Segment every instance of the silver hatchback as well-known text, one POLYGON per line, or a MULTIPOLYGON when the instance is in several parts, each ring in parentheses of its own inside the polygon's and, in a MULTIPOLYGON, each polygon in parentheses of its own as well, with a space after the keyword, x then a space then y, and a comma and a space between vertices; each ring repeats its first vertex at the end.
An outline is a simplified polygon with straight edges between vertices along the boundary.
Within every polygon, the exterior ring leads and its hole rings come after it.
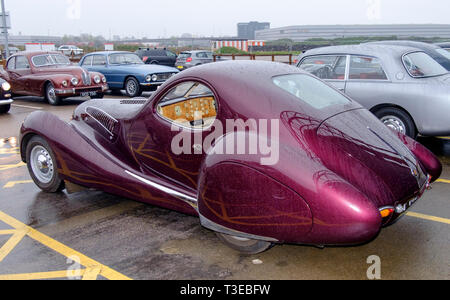
POLYGON ((213 62, 213 53, 209 51, 204 51, 200 50, 198 51, 191 51, 181 52, 176 61, 175 67, 181 70, 187 69, 196 66, 204 64, 213 62))
POLYGON ((414 138, 419 134, 426 136, 450 136, 450 73, 427 54, 416 48, 400 46, 376 45, 354 45, 352 46, 339 46, 319 48, 308 51, 299 57, 298 67, 311 73, 327 82, 361 104, 377 116, 384 124, 393 129, 414 138))

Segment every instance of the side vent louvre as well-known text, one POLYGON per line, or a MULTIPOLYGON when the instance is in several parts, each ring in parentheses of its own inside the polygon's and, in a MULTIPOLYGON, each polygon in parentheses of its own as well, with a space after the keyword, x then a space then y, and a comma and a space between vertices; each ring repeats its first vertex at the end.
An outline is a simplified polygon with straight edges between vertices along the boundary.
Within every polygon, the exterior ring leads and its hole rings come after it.
POLYGON ((121 100, 120 103, 122 105, 143 105, 147 103, 147 99, 132 99, 130 100, 121 100))
POLYGON ((110 140, 114 138, 116 127, 117 129, 118 122, 117 120, 102 110, 94 107, 87 107, 85 111, 86 111, 86 114, 96 121, 110 136, 110 140))

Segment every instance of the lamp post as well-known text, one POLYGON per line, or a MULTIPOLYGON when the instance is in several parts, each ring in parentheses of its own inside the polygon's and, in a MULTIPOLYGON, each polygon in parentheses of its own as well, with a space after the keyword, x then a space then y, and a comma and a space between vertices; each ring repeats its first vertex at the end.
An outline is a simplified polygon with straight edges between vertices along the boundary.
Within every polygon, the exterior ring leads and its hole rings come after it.
POLYGON ((6 13, 5 8, 4 0, 1 0, 2 12, 2 24, 5 41, 5 46, 6 58, 8 58, 10 53, 9 50, 9 44, 8 37, 6 13))

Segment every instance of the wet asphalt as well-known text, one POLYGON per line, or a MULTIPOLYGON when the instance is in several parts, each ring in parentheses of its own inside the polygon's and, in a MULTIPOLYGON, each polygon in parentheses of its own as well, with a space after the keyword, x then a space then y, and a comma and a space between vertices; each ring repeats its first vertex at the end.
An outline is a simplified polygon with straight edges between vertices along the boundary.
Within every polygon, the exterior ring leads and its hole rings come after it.
POLYGON ((381 261, 381 279, 450 279, 450 139, 424 138, 419 140, 440 157, 444 165, 443 181, 437 183, 411 210, 417 216, 405 216, 395 225, 383 230, 376 240, 359 247, 318 248, 292 245, 276 246, 263 254, 252 256, 242 255, 222 245, 213 232, 201 227, 197 218, 192 217, 97 191, 86 191, 69 195, 65 192, 58 194, 44 194, 32 183, 26 166, 21 165, 17 148, 17 137, 21 123, 28 114, 36 110, 50 111, 64 120, 69 120, 74 109, 84 99, 72 99, 57 107, 51 107, 40 98, 24 97, 16 100, 9 114, 0 116, 0 279, 23 278, 45 279, 57 277, 67 278, 71 269, 79 269, 86 274, 89 267, 96 279, 121 279, 125 277, 132 279, 295 279, 368 279, 367 270, 371 265, 367 261, 370 256, 378 256, 381 261), (67 257, 71 252, 96 261, 76 267, 73 258, 67 257), (22 238, 15 238, 12 234, 26 230, 27 234, 22 238), (11 226, 10 217, 18 221, 18 225, 11 226), (114 270, 114 274, 106 272, 110 268, 114 270))

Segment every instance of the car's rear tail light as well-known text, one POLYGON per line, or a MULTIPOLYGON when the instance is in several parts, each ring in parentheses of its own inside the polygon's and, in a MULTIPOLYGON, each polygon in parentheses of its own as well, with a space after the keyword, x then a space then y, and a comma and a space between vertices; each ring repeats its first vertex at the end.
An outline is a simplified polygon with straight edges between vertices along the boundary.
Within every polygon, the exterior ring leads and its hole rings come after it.
POLYGON ((187 57, 186 62, 192 62, 192 58, 188 58, 187 57))
POLYGON ((294 62, 294 64, 297 64, 298 63, 298 59, 295 59, 294 62))
POLYGON ((382 222, 383 226, 387 224, 388 224, 392 217, 395 211, 395 208, 393 207, 384 207, 380 209, 380 214, 382 218, 382 222))
POLYGON ((143 58, 143 62, 146 62, 148 58, 149 57, 145 56, 143 58))

